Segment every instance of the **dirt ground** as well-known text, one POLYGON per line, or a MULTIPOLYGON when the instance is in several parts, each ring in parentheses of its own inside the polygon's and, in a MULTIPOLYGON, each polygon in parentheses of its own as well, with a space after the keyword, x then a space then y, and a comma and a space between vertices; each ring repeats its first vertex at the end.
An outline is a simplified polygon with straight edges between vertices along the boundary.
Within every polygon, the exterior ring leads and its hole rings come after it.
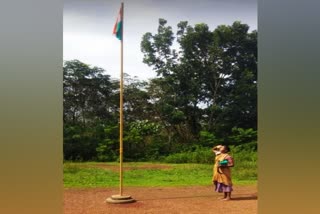
POLYGON ((254 184, 249 186, 234 186, 233 200, 229 201, 220 201, 221 194, 214 192, 212 186, 190 187, 124 187, 124 195, 131 195, 137 202, 129 204, 111 204, 104 202, 109 196, 118 194, 118 188, 105 188, 71 189, 64 190, 64 214, 151 214, 218 214, 257 214, 257 188, 254 184))

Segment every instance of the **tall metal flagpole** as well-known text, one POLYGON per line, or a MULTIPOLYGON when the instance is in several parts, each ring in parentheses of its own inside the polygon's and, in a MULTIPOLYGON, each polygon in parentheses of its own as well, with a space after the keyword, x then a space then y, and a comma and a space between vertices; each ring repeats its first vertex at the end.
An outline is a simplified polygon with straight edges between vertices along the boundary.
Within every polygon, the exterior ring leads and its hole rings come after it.
POLYGON ((123 31, 124 21, 123 17, 124 13, 124 4, 122 1, 121 6, 121 18, 122 22, 121 29, 121 38, 121 64, 120 83, 120 134, 120 140, 119 138, 120 144, 120 194, 118 195, 122 196, 123 192, 123 121, 124 123, 123 118, 123 31))
POLYGON ((119 139, 120 149, 120 184, 120 188, 119 195, 114 195, 109 198, 107 198, 106 202, 111 203, 115 203, 119 204, 124 203, 128 203, 135 202, 135 200, 130 196, 124 196, 123 193, 123 122, 124 124, 123 115, 123 43, 124 35, 123 37, 124 15, 124 4, 122 1, 121 5, 120 14, 122 23, 121 26, 121 59, 120 80, 120 105, 119 109, 120 113, 120 117, 119 121, 120 125, 119 139))

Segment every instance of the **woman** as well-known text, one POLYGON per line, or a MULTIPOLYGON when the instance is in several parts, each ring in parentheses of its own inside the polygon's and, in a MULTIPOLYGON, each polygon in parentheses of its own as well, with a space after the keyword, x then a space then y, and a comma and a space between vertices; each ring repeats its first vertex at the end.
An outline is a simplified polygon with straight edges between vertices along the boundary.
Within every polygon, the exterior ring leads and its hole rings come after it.
POLYGON ((213 152, 216 154, 214 167, 213 170, 213 179, 212 179, 215 186, 215 191, 220 193, 223 192, 225 196, 221 199, 223 200, 231 200, 231 193, 233 190, 232 186, 231 169, 234 165, 234 161, 232 157, 228 154, 230 151, 229 147, 225 145, 219 145, 213 148, 213 152))

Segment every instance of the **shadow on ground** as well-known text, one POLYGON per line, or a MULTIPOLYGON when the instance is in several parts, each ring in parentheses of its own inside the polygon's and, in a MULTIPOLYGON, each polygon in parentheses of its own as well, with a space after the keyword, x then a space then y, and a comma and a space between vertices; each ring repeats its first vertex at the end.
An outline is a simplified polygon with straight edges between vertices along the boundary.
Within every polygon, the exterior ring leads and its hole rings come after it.
MULTIPOLYGON (((184 196, 170 197, 152 198, 139 200, 141 201, 145 201, 160 200, 176 199, 197 198, 217 198, 217 195, 201 195, 197 196, 184 196)), ((232 197, 233 202, 234 201, 251 200, 257 200, 258 197, 255 195, 253 195, 243 196, 236 195, 232 197)))
POLYGON ((232 197, 232 200, 235 201, 250 200, 256 200, 259 198, 256 196, 248 196, 244 197, 232 197))

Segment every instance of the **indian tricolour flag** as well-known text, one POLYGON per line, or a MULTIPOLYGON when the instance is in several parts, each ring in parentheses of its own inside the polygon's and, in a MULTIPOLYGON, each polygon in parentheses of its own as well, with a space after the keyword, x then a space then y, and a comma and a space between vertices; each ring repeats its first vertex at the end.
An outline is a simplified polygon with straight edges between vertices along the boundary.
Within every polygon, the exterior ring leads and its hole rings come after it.
POLYGON ((122 36, 123 22, 122 8, 121 6, 119 13, 115 24, 113 30, 113 34, 117 36, 116 37, 120 40, 122 40, 122 36))

